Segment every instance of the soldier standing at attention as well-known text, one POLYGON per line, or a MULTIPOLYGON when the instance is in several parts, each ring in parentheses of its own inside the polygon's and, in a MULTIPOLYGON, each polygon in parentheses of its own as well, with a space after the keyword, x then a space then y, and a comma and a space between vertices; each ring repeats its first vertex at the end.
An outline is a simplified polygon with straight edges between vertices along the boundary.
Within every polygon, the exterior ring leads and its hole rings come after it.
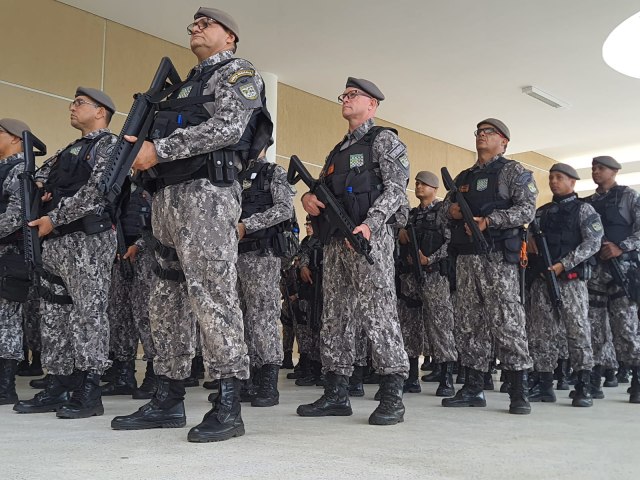
POLYGON ((349 77, 344 92, 337 98, 342 105, 342 115, 349 124, 349 132, 328 156, 320 177, 343 205, 357 226, 353 233, 361 234, 371 242, 374 265, 369 265, 363 257, 352 250, 321 214, 325 205, 312 193, 305 193, 302 199, 304 209, 313 217, 318 217, 319 237, 324 244, 323 269, 323 323, 320 337, 323 370, 325 374, 324 395, 312 404, 298 406, 297 413, 303 416, 352 415, 348 393, 349 379, 353 371, 356 337, 364 331, 371 341, 373 365, 381 376, 380 385, 381 401, 368 420, 372 425, 391 425, 404 421, 403 384, 408 372, 408 358, 405 352, 396 307, 393 254, 395 241, 392 226, 394 214, 409 204, 405 191, 408 182, 409 166, 405 145, 399 140, 395 130, 374 126, 373 119, 380 101, 385 100, 382 93, 371 81, 349 77))
POLYGON ((456 319, 460 333, 458 346, 463 366, 467 368, 465 384, 454 397, 441 400, 444 407, 487 406, 483 391, 485 372, 489 371, 492 355, 492 340, 510 385, 510 414, 530 414, 530 407, 527 397, 527 371, 532 365, 526 338, 525 313, 519 297, 518 266, 521 248, 520 229, 534 218, 537 189, 531 172, 518 163, 503 156, 510 138, 510 131, 499 119, 489 118, 478 123, 475 133, 478 160, 472 167, 461 172, 455 179, 455 183, 469 205, 477 224, 489 247, 489 253, 484 254, 476 249, 457 203, 449 194, 445 199, 443 209, 452 220, 452 248, 456 256, 457 296, 456 311, 461 318, 456 319))
POLYGON ((251 63, 234 55, 239 37, 238 25, 230 15, 217 9, 201 7, 188 27, 191 49, 199 61, 182 84, 171 97, 171 107, 158 113, 152 126, 153 138, 144 143, 132 167, 143 172, 145 187, 154 194, 152 201, 152 232, 160 244, 156 251, 158 262, 165 271, 155 279, 150 300, 150 321, 156 353, 154 368, 157 379, 157 389, 151 401, 132 414, 113 418, 112 429, 124 430, 186 426, 184 379, 189 376, 196 345, 196 320, 200 327, 204 360, 213 380, 220 379, 219 394, 214 396, 213 406, 201 423, 188 432, 190 442, 211 442, 224 440, 245 434, 240 405, 241 382, 249 377, 249 360, 237 290, 238 228, 241 211, 241 190, 237 173, 248 167, 250 159, 256 160, 271 138, 273 125, 267 112, 263 81, 251 63), (195 318, 186 321, 180 313, 188 301, 195 318), (177 272, 171 266, 179 266, 182 270, 177 272))

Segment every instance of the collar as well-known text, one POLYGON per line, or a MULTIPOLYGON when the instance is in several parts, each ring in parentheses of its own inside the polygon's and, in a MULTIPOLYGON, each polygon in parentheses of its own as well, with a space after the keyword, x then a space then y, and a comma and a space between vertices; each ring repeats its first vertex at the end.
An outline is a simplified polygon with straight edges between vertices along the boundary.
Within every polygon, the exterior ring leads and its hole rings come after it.
POLYGON ((552 201, 555 203, 568 203, 570 202, 578 199, 578 195, 574 192, 571 192, 570 194, 559 196, 554 195, 552 201))
POLYGON ((234 53, 230 50, 224 50, 213 55, 204 60, 199 64, 192 69, 192 71, 200 71, 209 66, 214 65, 228 59, 233 57, 234 53))
POLYGON ((356 142, 360 140, 374 125, 373 119, 367 119, 364 123, 357 127, 354 131, 347 134, 344 138, 343 143, 347 141, 356 142))
POLYGON ((471 170, 480 169, 486 168, 487 167, 494 162, 499 159, 502 158, 502 154, 497 154, 499 155, 494 156, 490 161, 484 164, 481 164, 478 159, 473 166, 472 165, 471 170))
POLYGON ((90 139, 94 138, 103 133, 111 133, 109 129, 107 128, 102 128, 89 133, 81 138, 85 138, 90 139))
POLYGON ((8 163, 14 160, 15 159, 22 159, 24 158, 24 154, 23 152, 19 152, 15 154, 13 154, 5 158, 0 160, 0 163, 8 163))

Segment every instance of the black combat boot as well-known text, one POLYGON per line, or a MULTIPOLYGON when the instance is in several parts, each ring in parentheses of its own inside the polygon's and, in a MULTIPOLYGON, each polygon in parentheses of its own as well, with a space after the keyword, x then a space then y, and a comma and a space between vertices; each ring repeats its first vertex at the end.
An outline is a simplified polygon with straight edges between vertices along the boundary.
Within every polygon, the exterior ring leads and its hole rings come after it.
POLYGON ((333 372, 328 372, 325 376, 324 394, 317 400, 310 404, 300 405, 297 409, 297 414, 301 416, 313 417, 326 416, 348 416, 352 415, 352 411, 348 393, 348 377, 343 375, 338 375, 333 372))
POLYGON ((618 385, 618 380, 616 376, 616 370, 614 369, 605 369, 604 371, 604 375, 605 379, 602 385, 605 387, 610 388, 619 386, 618 385))
POLYGON ((115 381, 116 376, 118 371, 119 365, 119 360, 116 360, 113 352, 109 352, 109 358, 112 362, 111 366, 103 373, 101 377, 101 381, 106 383, 115 381))
POLYGON ((190 375, 184 381, 184 387, 194 387, 199 386, 199 379, 203 379, 205 371, 202 355, 197 355, 192 358, 190 375))
POLYGON ((251 406, 256 407, 267 407, 274 406, 279 404, 279 393, 277 388, 278 380, 278 374, 280 369, 280 365, 270 364, 266 364, 261 367, 260 379, 260 383, 257 389, 256 396, 251 401, 251 406))
POLYGON ((549 402, 551 403, 556 402, 556 398, 553 387, 553 372, 537 372, 538 380, 534 386, 530 388, 528 398, 529 402, 549 402))
POLYGON ((19 368, 17 375, 20 376, 42 376, 44 373, 42 368, 41 359, 41 352, 37 351, 31 351, 31 362, 29 365, 28 356, 28 349, 26 349, 25 360, 21 361, 22 368, 19 368))
POLYGON ((302 376, 295 381, 295 385, 300 386, 316 386, 321 379, 322 371, 322 366, 321 362, 313 360, 309 360, 303 371, 302 376))
POLYGON ((440 383, 438 387, 436 392, 436 396, 441 397, 450 397, 454 396, 456 392, 453 382, 453 370, 456 362, 446 362, 441 364, 441 372, 440 383))
MULTIPOLYGON (((381 376, 380 388, 381 396, 380 403, 370 416, 368 421, 370 425, 394 425, 404 421, 405 408, 402 401, 404 380, 401 374, 391 374, 381 376)), ((416 377, 417 375, 417 362, 416 364, 416 377)))
POLYGON ((605 397, 604 393, 601 386, 602 380, 602 372, 603 370, 601 365, 595 365, 591 372, 591 394, 594 399, 604 399, 605 397))
POLYGON ((87 372, 81 372, 84 374, 82 383, 79 388, 75 389, 72 393, 70 400, 57 410, 56 414, 57 418, 74 419, 85 418, 103 415, 104 409, 101 399, 101 389, 100 385, 101 379, 101 375, 97 373, 87 372))
POLYGON ((69 401, 71 392, 76 389, 81 385, 82 377, 82 372, 76 371, 71 375, 55 375, 49 374, 44 378, 48 378, 44 389, 36 394, 33 399, 20 401, 12 408, 19 413, 42 413, 56 411, 69 401))
POLYGON ((527 396, 528 388, 528 376, 526 371, 522 370, 510 371, 507 373, 511 387, 509 391, 510 402, 509 411, 510 414, 530 414, 531 408, 527 396))
POLYGON ((502 369, 499 381, 502 382, 500 389, 500 393, 508 393, 510 386, 510 385, 507 378, 506 370, 502 369))
POLYGON ((50 374, 48 374, 43 377, 39 379, 35 379, 30 381, 29 384, 32 388, 41 390, 47 387, 49 380, 50 374))
POLYGON ((349 380, 349 386, 348 388, 349 396, 358 397, 362 397, 365 393, 363 383, 364 366, 355 365, 353 372, 349 380))
POLYGON ((632 370, 632 374, 631 385, 628 392, 630 396, 629 402, 635 404, 640 403, 640 381, 639 377, 640 371, 640 367, 634 367, 630 370, 632 370))
POLYGON ((483 380, 483 390, 492 391, 495 389, 495 388, 491 371, 491 366, 489 371, 484 373, 483 380))
POLYGON ((421 387, 420 382, 418 378, 418 357, 409 358, 409 364, 410 366, 408 379, 404 380, 403 387, 403 393, 421 393, 421 387))
POLYGON ((573 392, 572 406, 577 407, 591 407, 593 404, 593 399, 590 392, 591 390, 591 372, 587 369, 582 371, 578 372, 578 381, 576 382, 575 389, 573 392))
POLYGON ((427 355, 425 355, 424 360, 420 368, 421 371, 432 371, 434 367, 434 363, 432 361, 431 357, 427 355))
POLYGON ((373 369, 372 361, 370 357, 367 357, 367 365, 364 370, 363 383, 366 384, 375 384, 375 385, 379 384, 380 379, 380 375, 373 369))
POLYGON ((157 428, 178 428, 186 426, 186 417, 184 409, 184 399, 185 393, 184 380, 174 380, 162 375, 158 375, 156 379, 156 391, 151 401, 141 407, 135 413, 125 416, 117 416, 111 422, 112 429, 119 430, 133 430, 157 428))
POLYGON ((440 381, 441 371, 441 364, 434 364, 433 370, 428 374, 423 375, 420 379, 424 382, 438 382, 440 381))
POLYGON ((570 367, 569 366, 569 359, 558 359, 558 365, 554 372, 554 377, 557 381, 556 390, 570 390, 570 385, 568 381, 570 367))
POLYGON ((132 394, 132 399, 146 399, 148 400, 152 398, 156 390, 156 376, 154 372, 153 365, 153 360, 148 360, 146 366, 145 375, 142 383, 132 394))
POLYGON ((629 377, 630 371, 628 367, 626 366, 624 362, 619 362, 619 366, 617 374, 618 383, 620 384, 624 384, 629 383, 629 377))
POLYGON ((18 398, 15 387, 15 379, 19 361, 10 359, 4 359, 0 358, 0 405, 13 405, 18 402, 18 398))
POLYGON ((282 365, 279 367, 282 369, 292 369, 294 368, 292 355, 293 355, 293 351, 285 351, 284 354, 282 365))
POLYGON ((302 373, 305 368, 308 369, 310 364, 310 360, 307 353, 300 353, 299 359, 297 364, 293 369, 294 371, 287 374, 286 377, 288 379, 297 379, 302 377, 303 375, 302 373))
POLYGON ((466 382, 466 367, 463 366, 459 360, 458 363, 458 373, 455 382, 457 384, 465 384, 466 382))
POLYGON ((29 366, 30 368, 29 359, 29 348, 27 347, 23 347, 23 360, 18 363, 18 365, 16 373, 17 376, 28 376, 29 366))
POLYGON ((257 394, 257 391, 260 384, 260 369, 253 365, 250 369, 250 375, 249 379, 240 381, 242 382, 240 390, 240 402, 250 402, 254 399, 257 394))
MULTIPOLYGON (((189 442, 201 443, 223 441, 235 437, 241 436, 245 433, 243 421, 241 415, 241 406, 240 397, 241 381, 234 377, 226 378, 220 380, 220 389, 211 410, 205 414, 202 422, 198 425, 190 430, 187 438, 189 442)), ((269 365, 269 367, 275 367, 279 370, 279 365, 269 365)))
POLYGON ((203 388, 210 390, 214 390, 213 394, 214 392, 217 396, 217 392, 219 389, 219 379, 215 379, 215 380, 206 381, 202 383, 203 388))
POLYGON ((456 393, 454 397, 448 398, 444 398, 441 403, 443 407, 486 407, 486 401, 483 389, 484 383, 484 372, 465 367, 466 373, 466 381, 463 387, 456 393))
POLYGON ((123 395, 131 395, 137 390, 137 381, 135 377, 135 360, 130 360, 128 361, 119 361, 114 381, 108 383, 101 387, 102 395, 106 396, 123 395))

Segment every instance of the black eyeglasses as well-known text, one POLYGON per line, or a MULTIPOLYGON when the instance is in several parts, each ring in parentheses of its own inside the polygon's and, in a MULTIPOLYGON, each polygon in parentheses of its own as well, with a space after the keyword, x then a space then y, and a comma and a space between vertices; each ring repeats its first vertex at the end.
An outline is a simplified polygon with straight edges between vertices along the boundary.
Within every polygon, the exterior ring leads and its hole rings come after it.
POLYGON ((194 30, 197 27, 201 31, 205 30, 208 26, 219 23, 212 19, 207 17, 203 17, 192 23, 187 26, 187 31, 189 35, 192 35, 194 30))
POLYGON ((339 103, 343 103, 345 99, 352 100, 356 98, 358 96, 364 96, 369 98, 373 98, 371 96, 356 90, 355 90, 339 95, 337 99, 339 103))
POLYGON ((474 132, 474 136, 477 137, 483 133, 488 136, 489 135, 497 134, 502 136, 502 135, 497 129, 489 127, 485 128, 478 129, 474 132))
POLYGON ((71 103, 70 101, 69 108, 75 107, 79 107, 83 105, 89 105, 94 107, 97 108, 101 107, 101 105, 89 102, 85 100, 78 98, 74 99, 71 103))

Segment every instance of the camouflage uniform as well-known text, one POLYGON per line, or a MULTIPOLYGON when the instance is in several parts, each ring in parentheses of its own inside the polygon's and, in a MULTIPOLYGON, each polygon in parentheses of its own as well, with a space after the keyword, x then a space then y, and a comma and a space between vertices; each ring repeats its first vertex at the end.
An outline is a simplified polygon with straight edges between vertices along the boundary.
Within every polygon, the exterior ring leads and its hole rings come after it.
MULTIPOLYGON (((351 377, 355 358, 356 338, 363 329, 371 342, 373 366, 380 375, 399 374, 406 379, 408 372, 408 358, 405 351, 397 315, 393 257, 394 243, 392 227, 386 223, 400 208, 404 208, 408 203, 405 191, 409 173, 405 147, 395 134, 384 131, 377 135, 373 143, 373 162, 379 163, 384 190, 369 209, 364 223, 372 230, 370 240, 374 265, 369 265, 363 257, 347 247, 343 238, 334 238, 324 247, 323 268, 323 324, 320 337, 323 371, 351 377)), ((362 138, 373 126, 373 121, 369 120, 345 137, 341 150, 362 138)))
MULTIPOLYGON (((208 179, 197 179, 165 187, 154 194, 152 209, 152 224, 155 237, 164 245, 176 249, 179 262, 167 262, 161 258, 157 259, 163 268, 181 267, 187 280, 181 284, 170 280, 155 279, 150 302, 150 317, 153 336, 157 351, 154 368, 156 374, 178 380, 188 377, 195 348, 195 319, 200 327, 204 360, 213 379, 233 377, 246 380, 249 375, 249 359, 244 338, 244 330, 236 285, 237 281, 238 240, 237 227, 241 212, 240 204, 241 192, 237 181, 227 187, 214 186, 208 179), (187 297, 195 317, 192 321, 180 317, 187 297)), ((250 63, 242 59, 235 59, 215 72, 204 89, 203 96, 215 92, 215 102, 203 104, 213 118, 188 128, 179 128, 164 138, 154 140, 159 163, 172 162, 221 149, 237 142, 247 126, 256 106, 246 103, 229 80, 236 71, 256 71, 250 63)), ((232 52, 227 50, 211 56, 195 67, 196 71, 234 57, 232 52)), ((258 92, 263 88, 263 79, 255 72, 253 79, 258 92)))
MULTIPOLYGON (((397 303, 398 317, 401 328, 405 350, 409 358, 417 358, 423 353, 425 332, 424 334, 423 312, 421 306, 414 306, 409 304, 406 299, 398 297, 397 303)), ((400 294, 417 303, 421 302, 419 288, 412 273, 403 273, 399 275, 400 289, 400 294)))
MULTIPOLYGON (((309 300, 300 298, 300 308, 306 315, 307 320, 306 325, 299 325, 296 333, 299 345, 299 349, 301 353, 306 353, 312 361, 321 362, 320 349, 320 325, 312 325, 311 317, 312 301, 316 301, 323 302, 322 298, 309 300)), ((305 267, 310 268, 314 274, 316 268, 322 269, 322 263, 319 265, 312 265, 312 257, 314 249, 322 249, 321 245, 316 237, 311 237, 307 236, 302 240, 300 250, 300 259, 299 264, 300 268, 305 267)), ((321 253, 315 257, 321 262, 321 253)), ((322 315, 321 309, 319 314, 322 315)), ((313 289, 313 286, 308 287, 313 289)))
MULTIPOLYGON (((107 311, 109 290, 111 282, 111 269, 116 250, 116 235, 112 228, 99 233, 87 236, 82 230, 47 239, 42 244, 42 260, 46 270, 62 279, 64 287, 57 286, 53 289, 59 294, 67 294, 73 299, 73 305, 60 305, 41 301, 41 328, 43 352, 43 363, 53 375, 71 375, 74 369, 102 374, 111 363, 108 358, 109 330, 107 311)), ((47 214, 56 228, 97 212, 107 206, 98 187, 112 147, 116 140, 115 135, 107 135, 100 139, 89 153, 94 168, 88 181, 73 197, 64 197, 56 208, 47 214)), ((38 171, 37 180, 46 180, 57 157, 57 153, 38 171)), ((91 139, 109 130, 101 129, 87 134, 84 138, 91 139)))
MULTIPOLYGON (((20 303, 11 301, 0 297, 0 358, 10 360, 23 360, 23 332, 22 307, 20 303)), ((4 238, 18 231, 22 225, 20 188, 18 176, 24 169, 24 162, 22 161, 11 168, 2 185, 2 194, 7 200, 7 210, 0 215, 0 238, 4 238)), ((16 254, 21 252, 16 244, 8 244, 0 245, 0 256, 7 254, 16 254)), ((1 164, 24 158, 23 152, 21 152, 0 160, 1 164)))
POLYGON ((31 288, 29 294, 27 301, 22 305, 23 319, 24 340, 26 343, 25 347, 27 347, 32 351, 40 352, 42 348, 40 326, 41 321, 40 318, 40 297, 35 290, 36 289, 31 288))
MULTIPOLYGON (((279 287, 281 260, 271 248, 239 254, 237 266, 238 276, 238 291, 242 308, 246 339, 252 366, 260 367, 267 364, 282 365, 283 352, 278 325, 280 309, 280 292, 279 287)), ((293 197, 295 192, 287 181, 286 171, 276 164, 269 187, 274 205, 263 212, 255 213, 241 221, 245 226, 247 235, 282 223, 290 219, 293 211, 293 197)), ((251 180, 245 180, 242 188, 249 188, 251 180)), ((265 158, 258 161, 267 163, 265 158)))
MULTIPOLYGON (((561 276, 558 280, 562 303, 559 311, 552 305, 545 280, 539 277, 535 279, 531 288, 531 304, 527 324, 527 335, 529 343, 529 350, 534 362, 534 369, 539 372, 552 372, 556 367, 558 358, 568 358, 560 356, 558 341, 560 326, 563 325, 566 330, 566 338, 572 366, 576 371, 591 370, 594 364, 591 343, 590 326, 588 320, 588 300, 586 280, 582 279, 568 280, 561 276)), ((590 205, 582 202, 578 214, 582 241, 577 247, 562 258, 551 261, 563 263, 565 271, 569 271, 590 258, 598 251, 603 231, 598 215, 590 205)), ((565 201, 580 201, 573 197, 569 197, 565 201)), ((541 213, 548 205, 537 211, 541 213)), ((546 240, 550 242, 548 235, 546 240)))
MULTIPOLYGON (((589 319, 591 323, 594 354, 594 362, 608 368, 617 368, 616 357, 626 365, 635 367, 640 366, 640 336, 638 330, 638 307, 636 302, 632 301, 625 296, 621 287, 614 283, 609 268, 608 262, 599 260, 589 284, 589 319), (609 342, 612 337, 615 351, 609 342)), ((616 188, 604 193, 595 193, 585 200, 593 204, 600 201, 606 201, 608 195, 620 195, 618 203, 619 215, 628 222, 631 234, 622 240, 614 242, 624 251, 623 255, 617 257, 622 271, 628 275, 630 269, 639 269, 637 257, 640 248, 640 195, 631 188, 625 187, 621 191, 616 188)), ((611 237, 607 216, 601 214, 605 230, 605 237, 611 237)))
MULTIPOLYGON (((524 309, 519 297, 518 265, 506 262, 503 252, 499 251, 485 255, 473 254, 459 254, 456 261, 457 290, 456 301, 457 324, 459 333, 458 347, 463 365, 486 373, 492 360, 492 343, 494 343, 497 355, 507 370, 523 371, 531 368, 532 364, 527 347, 524 309)), ((489 230, 503 230, 517 228, 531 221, 534 217, 537 192, 531 173, 516 162, 510 162, 503 167, 499 175, 496 188, 499 198, 510 200, 511 206, 505 209, 497 209, 489 214, 489 230)), ((502 157, 497 156, 485 165, 475 164, 469 171, 486 168, 502 157)), ((452 202, 450 193, 444 200, 443 211, 449 216, 449 208, 452 202)))

